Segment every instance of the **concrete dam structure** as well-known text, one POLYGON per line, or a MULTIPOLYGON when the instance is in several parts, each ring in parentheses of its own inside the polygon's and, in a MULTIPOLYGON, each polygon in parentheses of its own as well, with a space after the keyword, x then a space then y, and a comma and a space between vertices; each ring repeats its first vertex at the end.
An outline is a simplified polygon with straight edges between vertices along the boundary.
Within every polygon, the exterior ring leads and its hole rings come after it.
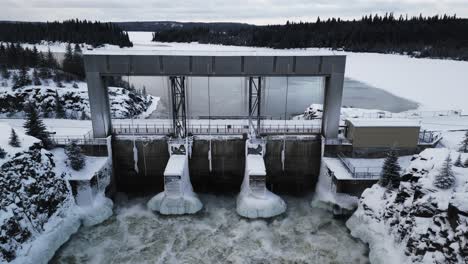
POLYGON ((325 141, 338 138, 346 56, 310 56, 306 54, 284 55, 280 54, 276 56, 247 53, 243 54, 226 52, 213 55, 209 53, 190 53, 182 52, 121 55, 89 53, 84 56, 88 86, 94 139, 112 136, 113 184, 114 191, 138 194, 158 194, 148 202, 148 208, 164 214, 176 214, 193 213, 201 209, 196 192, 225 193, 239 193, 237 212, 241 215, 250 218, 275 216, 285 211, 286 206, 280 197, 276 195, 285 193, 299 195, 313 191, 318 178, 325 141), (132 124, 112 127, 106 81, 106 76, 167 76, 171 105, 171 124, 164 126, 132 124), (319 76, 324 78, 323 117, 312 120, 284 120, 277 122, 266 120, 262 115, 262 101, 265 94, 265 77, 295 77, 319 76), (243 77, 248 88, 248 116, 235 121, 216 117, 207 124, 198 120, 188 119, 190 108, 186 100, 187 79, 194 76, 219 77, 243 77))

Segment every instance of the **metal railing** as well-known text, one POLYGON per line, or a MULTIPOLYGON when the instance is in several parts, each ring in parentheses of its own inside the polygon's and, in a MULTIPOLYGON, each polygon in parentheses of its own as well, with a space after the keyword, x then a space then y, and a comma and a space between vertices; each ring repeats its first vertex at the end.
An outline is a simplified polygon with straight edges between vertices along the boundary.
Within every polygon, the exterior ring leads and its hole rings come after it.
MULTIPOLYGON (((132 126, 131 124, 118 124, 113 126, 113 133, 119 135, 164 135, 173 133, 173 128, 171 125, 159 124, 137 124, 132 126)), ((225 124, 221 125, 188 125, 188 132, 193 134, 208 135, 233 135, 247 133, 249 132, 249 125, 230 125, 225 124)), ((319 125, 306 124, 298 125, 281 125, 262 125, 260 129, 260 133, 269 134, 319 134, 321 131, 321 126, 319 125)))
POLYGON ((73 142, 74 142, 79 145, 106 145, 107 143, 107 139, 105 138, 98 138, 78 137, 58 136, 51 136, 51 140, 54 145, 58 145, 61 146, 69 144, 73 142))
POLYGON ((339 159, 348 171, 351 174, 353 178, 360 179, 372 179, 379 178, 381 173, 382 169, 381 167, 356 167, 350 162, 347 159, 343 154, 339 153, 338 156, 339 159))
POLYGON ((433 144, 440 140, 442 137, 442 133, 438 131, 430 131, 424 130, 419 132, 419 144, 433 144))
POLYGON ((371 119, 378 118, 414 118, 431 117, 435 117, 458 116, 462 116, 462 110, 444 110, 440 111, 408 111, 400 113, 385 112, 383 111, 381 112, 363 113, 357 115, 353 115, 353 116, 363 118, 373 118, 371 119))

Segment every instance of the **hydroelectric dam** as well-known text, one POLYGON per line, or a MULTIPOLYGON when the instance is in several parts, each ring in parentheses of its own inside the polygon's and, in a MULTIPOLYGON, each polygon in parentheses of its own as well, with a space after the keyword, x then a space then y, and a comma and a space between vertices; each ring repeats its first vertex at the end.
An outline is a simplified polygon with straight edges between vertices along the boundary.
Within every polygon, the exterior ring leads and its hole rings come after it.
MULTIPOLYGON (((203 206, 196 193, 239 193, 237 201, 237 212, 242 216, 250 218, 267 218, 283 213, 287 206, 281 198, 281 194, 301 195, 313 191, 319 175, 322 156, 329 142, 335 143, 340 141, 340 116, 346 56, 311 56, 306 53, 271 54, 230 52, 157 52, 122 55, 90 51, 84 55, 85 68, 89 94, 94 139, 112 138, 112 159, 113 175, 109 191, 137 194, 152 194, 156 195, 148 202, 148 208, 163 214, 189 214, 198 212, 203 206), (153 120, 140 119, 129 122, 112 122, 107 89, 108 76, 163 76, 167 81, 171 115, 169 119, 153 120), (289 118, 285 116, 283 120, 269 120, 262 112, 268 79, 277 77, 288 78, 301 77, 323 77, 323 112, 311 118, 289 118), (226 117, 211 113, 206 119, 194 118, 190 113, 190 105, 187 99, 187 87, 191 77, 242 77, 248 94, 247 116, 226 117)), ((223 89, 222 85, 207 89, 223 89)))

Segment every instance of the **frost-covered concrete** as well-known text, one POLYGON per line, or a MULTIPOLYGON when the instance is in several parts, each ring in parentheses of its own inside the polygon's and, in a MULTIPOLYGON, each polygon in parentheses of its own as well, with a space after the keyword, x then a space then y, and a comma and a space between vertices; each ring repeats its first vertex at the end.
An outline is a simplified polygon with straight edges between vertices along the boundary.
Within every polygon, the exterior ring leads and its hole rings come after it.
POLYGON ((197 195, 193 190, 190 180, 189 169, 188 165, 189 161, 189 151, 186 144, 173 144, 169 143, 169 150, 171 155, 164 171, 164 180, 165 182, 164 191, 151 198, 147 203, 147 208, 165 215, 173 215, 194 214, 202 209, 203 205, 197 195))
POLYGON ((249 139, 246 143, 246 161, 244 179, 241 187, 241 191, 238 196, 236 210, 239 215, 249 218, 270 218, 281 214, 285 212, 287 207, 285 202, 277 195, 271 192, 266 188, 265 183, 266 171, 263 157, 266 145, 264 142, 254 142, 254 140, 249 139), (254 154, 249 154, 249 152, 255 152, 260 151, 254 154), (257 177, 254 181, 251 177, 257 177))

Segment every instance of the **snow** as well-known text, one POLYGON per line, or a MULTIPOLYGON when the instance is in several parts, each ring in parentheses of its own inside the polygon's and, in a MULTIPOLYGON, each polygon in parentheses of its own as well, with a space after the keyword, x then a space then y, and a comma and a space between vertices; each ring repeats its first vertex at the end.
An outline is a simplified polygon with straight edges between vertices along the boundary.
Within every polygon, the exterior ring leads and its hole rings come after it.
MULTIPOLYGON (((369 244, 370 250, 369 258, 372 263, 447 263, 447 258, 457 259, 461 263, 460 251, 464 244, 459 240, 463 239, 463 231, 466 236, 466 223, 458 220, 456 229, 452 228, 448 218, 447 210, 450 203, 465 213, 468 209, 466 205, 468 186, 468 169, 452 166, 456 179, 455 185, 446 191, 433 186, 434 179, 442 167, 447 155, 451 155, 453 161, 460 153, 444 148, 428 148, 415 157, 405 169, 403 174, 411 174, 413 178, 407 182, 401 182, 399 188, 394 190, 389 190, 376 184, 363 192, 358 209, 346 223, 352 235, 369 244), (430 215, 422 215, 417 213, 422 208, 430 208, 425 210, 430 215), (452 249, 450 252, 445 249, 449 244, 452 249), (421 250, 423 255, 416 253, 416 249, 421 250), (405 257, 405 252, 410 254, 405 257)), ((462 153, 462 159, 468 158, 468 154, 462 153)))
POLYGON ((336 178, 340 180, 350 179, 354 179, 352 175, 346 168, 344 164, 337 158, 323 157, 322 162, 327 165, 325 166, 332 171, 335 177, 336 178))
MULTIPOLYGON (((466 83, 468 83, 468 62, 438 59, 413 58, 405 55, 369 53, 359 53, 340 51, 335 51, 325 48, 292 49, 282 50, 266 48, 250 47, 228 46, 193 43, 170 43, 152 42, 152 32, 128 32, 134 46, 130 48, 122 48, 112 45, 106 45, 91 51, 85 50, 84 54, 163 54, 167 55, 176 54, 186 54, 193 55, 198 54, 212 56, 234 55, 245 54, 254 56, 269 55, 291 55, 295 56, 308 55, 347 55, 345 76, 384 90, 396 95, 419 102, 421 104, 420 109, 431 110, 462 109, 468 112, 468 102, 465 98, 466 92, 466 83)), ((41 51, 47 51, 49 46, 53 52, 64 53, 66 45, 62 43, 44 43, 36 47, 41 51)), ((21 44, 24 46, 33 47, 29 44, 21 44)))
POLYGON ((186 161, 187 163, 187 159, 185 155, 172 155, 169 160, 166 166, 164 173, 165 176, 179 176, 183 174, 184 172, 185 166, 186 161))
POLYGON ((190 180, 188 165, 188 155, 180 155, 172 154, 170 157, 164 173, 165 181, 165 190, 152 198, 147 203, 148 209, 159 212, 164 215, 173 215, 194 214, 202 209, 203 205, 196 194, 193 190, 190 180), (174 180, 173 176, 179 176, 180 179, 174 180), (171 181, 168 183, 166 177, 169 177, 171 181))
MULTIPOLYGON (((332 175, 330 175, 326 169, 329 164, 323 161, 321 165, 319 177, 315 191, 314 197, 311 203, 313 207, 314 206, 319 206, 319 202, 323 202, 328 204, 337 205, 344 209, 353 210, 357 207, 358 203, 358 197, 357 197, 342 193, 337 193, 334 185, 332 181, 332 175)), ((327 159, 333 163, 335 162, 327 158, 323 158, 323 160, 327 159)), ((339 173, 349 173, 345 170, 339 173)))
POLYGON ((248 171, 247 171, 249 175, 253 175, 266 176, 266 170, 264 161, 262 156, 260 155, 248 155, 246 160, 248 171))
POLYGON ((108 157, 85 156, 85 165, 82 169, 78 171, 71 169, 67 163, 67 157, 63 148, 56 148, 51 151, 54 155, 56 162, 55 172, 60 175, 61 173, 66 172, 67 180, 89 180, 100 170, 105 166, 108 161, 108 157))
POLYGON ((422 125, 417 120, 407 119, 385 118, 374 119, 370 118, 350 118, 346 120, 349 121, 353 126, 358 127, 418 127, 418 128, 422 125))
POLYGON ((41 142, 37 139, 28 135, 24 134, 24 129, 22 128, 21 130, 14 128, 18 136, 18 139, 20 143, 20 147, 13 147, 9 145, 9 139, 11 132, 12 127, 7 122, 0 120, 0 146, 4 149, 6 153, 6 157, 4 159, 0 159, 0 167, 4 163, 11 157, 12 157, 17 153, 22 152, 28 150, 33 144, 41 142))
POLYGON ((285 212, 287 207, 285 202, 277 195, 268 190, 264 185, 253 190, 250 185, 250 176, 266 176, 266 171, 263 157, 266 145, 263 140, 258 140, 250 139, 246 141, 246 161, 244 177, 240 192, 238 196, 236 209, 238 214, 247 218, 270 218, 281 214, 285 212), (261 153, 255 154, 248 154, 248 149, 251 148, 256 149, 261 145, 261 153), (262 187, 262 191, 258 189, 262 187))

